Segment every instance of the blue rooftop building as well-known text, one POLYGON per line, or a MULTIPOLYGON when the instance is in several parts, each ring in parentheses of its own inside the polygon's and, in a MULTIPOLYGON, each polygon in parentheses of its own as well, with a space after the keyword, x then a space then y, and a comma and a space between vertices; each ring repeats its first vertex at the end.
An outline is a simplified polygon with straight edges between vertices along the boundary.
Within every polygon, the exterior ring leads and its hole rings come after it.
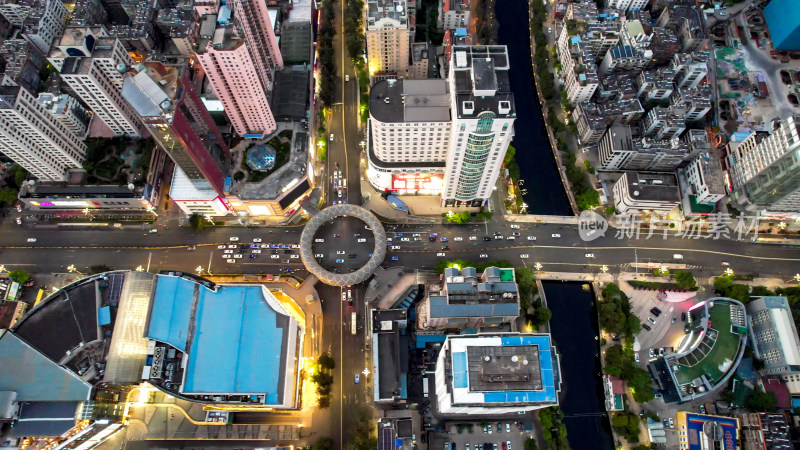
POLYGON ((797 4, 797 0, 771 0, 769 4, 764 8, 764 13, 774 48, 780 50, 800 50, 800 9, 797 4))
POLYGON ((439 354, 435 371, 435 388, 438 412, 442 414, 500 414, 534 410, 558 404, 558 394, 561 389, 559 360, 549 334, 534 334, 504 333, 448 336, 439 354))

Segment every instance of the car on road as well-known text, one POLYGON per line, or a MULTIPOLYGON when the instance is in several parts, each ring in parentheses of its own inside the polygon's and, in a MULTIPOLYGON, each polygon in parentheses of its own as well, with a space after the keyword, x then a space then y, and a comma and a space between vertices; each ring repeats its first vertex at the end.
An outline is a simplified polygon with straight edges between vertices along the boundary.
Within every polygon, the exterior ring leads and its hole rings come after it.
POLYGON ((296 259, 299 258, 299 255, 294 254, 290 255, 291 260, 292 259, 296 259))
POLYGON ((342 259, 336 259, 335 262, 338 263, 342 263, 345 261, 342 259))
POLYGON ((678 253, 674 254, 673 255, 673 259, 675 259, 679 260, 683 259, 683 255, 681 254, 676 254, 678 253))
POLYGON ((348 74, 346 74, 345 77, 345 81, 348 82, 350 81, 350 78, 348 74))
POLYGON ((635 362, 638 363, 640 362, 640 358, 638 353, 639 352, 635 353, 635 362))
POLYGON ((280 257, 281 256, 277 254, 274 254, 270 255, 270 258, 273 259, 279 259, 280 257))
POLYGON ((335 253, 338 255, 344 255, 346 252, 342 250, 339 250, 335 253))
POLYGON ((315 254, 314 257, 317 258, 322 258, 325 256, 322 254, 315 254))
POLYGON ((218 245, 217 248, 219 249, 223 249, 227 248, 227 246, 223 244, 222 245, 218 245))
POLYGON ((674 426, 674 422, 673 418, 669 418, 668 420, 669 424, 669 428, 673 428, 674 426))
POLYGON ((721 265, 724 266, 730 266, 730 263, 728 262, 723 261, 722 263, 721 261, 721 265))
POLYGON ((21 225, 22 223, 22 219, 19 217, 18 216, 15 220, 17 225, 21 225))
POLYGON ((262 239, 260 238, 254 238, 253 241, 254 243, 258 243, 262 242, 262 239))
POLYGON ((496 235, 495 234, 494 239, 498 240, 502 240, 505 238, 501 235, 496 235))
POLYGON ((534 241, 536 240, 536 237, 534 236, 527 236, 527 240, 534 241))
POLYGON ((151 234, 156 233, 159 231, 156 229, 150 229, 148 232, 151 234))
POLYGON ((410 241, 410 238, 406 237, 402 237, 401 240, 402 241, 406 242, 410 241))
POLYGON ((700 413, 702 414, 706 414, 706 410, 704 405, 701 404, 699 407, 700 413))
POLYGON ((647 321, 654 325, 656 324, 655 318, 654 320, 652 317, 648 317, 647 321))
POLYGON ((226 259, 226 262, 229 263, 235 263, 235 259, 226 259))
POLYGON ((461 237, 454 237, 453 240, 456 241, 463 241, 463 238, 461 237))
POLYGON ((662 311, 656 307, 652 307, 650 311, 652 313, 657 317, 662 313, 662 311))
POLYGON ((251 253, 256 254, 261 254, 262 252, 262 250, 258 249, 255 249, 251 250, 251 253))
POLYGON ((507 433, 512 431, 511 430, 510 423, 506 423, 505 426, 505 430, 507 433))
POLYGON ((233 250, 227 249, 222 253, 227 254, 233 254, 234 252, 233 250))
POLYGON ((445 253, 440 252, 435 256, 440 257, 444 257, 446 256, 445 253))
POLYGON ((391 245, 391 250, 399 250, 400 248, 400 246, 394 245, 392 247, 391 245))
POLYGON ((232 249, 237 249, 239 245, 231 244, 227 246, 227 248, 232 249))
POLYGON ((469 237, 470 242, 471 241, 473 241, 477 240, 477 237, 476 236, 473 236, 469 237))
POLYGON ((347 295, 345 291, 343 291, 341 292, 342 300, 343 302, 347 300, 347 295))
POLYGON ((239 237, 238 237, 233 236, 229 238, 229 242, 230 241, 232 242, 239 241, 239 237))
POLYGON ((509 440, 507 441, 506 442, 507 446, 507 450, 512 450, 512 448, 511 441, 509 440))
POLYGON ((442 242, 447 242, 450 240, 446 237, 441 237, 440 240, 442 242))
POLYGON ((671 322, 673 325, 676 321, 676 316, 673 316, 671 320, 671 322))
POLYGON ((486 236, 482 238, 484 239, 482 240, 487 241, 492 241, 493 239, 492 237, 486 236))
POLYGON ((397 256, 393 256, 389 258, 391 259, 389 260, 394 261, 398 261, 398 257, 397 256))
POLYGON ((523 259, 528 259, 529 257, 529 255, 527 254, 520 254, 520 258, 523 259))
POLYGON ((586 253, 585 256, 587 258, 593 258, 595 257, 593 253, 586 253))
POLYGON ((330 135, 330 140, 334 140, 334 135, 332 132, 330 135))
POLYGON ((486 254, 480 254, 479 257, 483 259, 488 258, 488 255, 486 254))
POLYGON ((521 233, 519 232, 514 232, 512 233, 514 237, 520 237, 521 235, 521 233))
POLYGON ((359 384, 359 375, 357 372, 355 375, 355 384, 359 384))
POLYGON ((243 258, 243 255, 241 254, 235 254, 232 256, 236 259, 240 259, 243 258))
POLYGON ((356 241, 359 243, 364 243, 366 242, 366 238, 360 238, 356 241))
POLYGON ((324 238, 317 238, 313 241, 316 243, 323 243, 325 242, 324 238))
POLYGON ((250 253, 249 258, 254 259, 258 257, 258 255, 256 254, 251 254, 250 253))
POLYGON ((555 233, 550 236, 553 238, 560 238, 561 236, 560 234, 556 233, 555 233))
POLYGON ((518 225, 513 224, 509 226, 511 227, 509 228, 514 229, 520 229, 520 226, 518 225))

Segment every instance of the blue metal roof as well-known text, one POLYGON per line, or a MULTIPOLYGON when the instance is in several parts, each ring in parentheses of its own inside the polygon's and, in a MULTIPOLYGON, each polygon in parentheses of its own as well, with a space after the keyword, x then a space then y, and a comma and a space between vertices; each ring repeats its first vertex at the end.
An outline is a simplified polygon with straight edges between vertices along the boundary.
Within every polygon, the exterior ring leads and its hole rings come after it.
POLYGON ((484 401, 488 403, 519 402, 553 402, 557 400, 556 383, 556 375, 554 370, 553 357, 550 337, 545 335, 540 336, 508 336, 500 338, 503 346, 535 345, 539 347, 539 352, 540 368, 543 387, 542 391, 512 391, 484 393, 484 401))
POLYGON ((771 0, 769 4, 763 9, 764 15, 769 29, 769 33, 775 48, 779 50, 800 50, 800 8, 797 8, 796 0, 771 0))
POLYGON ((517 316, 519 312, 519 307, 517 303, 496 303, 474 304, 448 304, 445 296, 429 296, 430 308, 430 317, 434 318, 453 317, 486 317, 517 316))
POLYGON ((98 317, 98 325, 102 326, 107 325, 111 323, 111 315, 110 306, 106 306, 99 308, 97 313, 98 317))
POLYGON ((0 340, 0 391, 15 391, 17 395, 17 401, 23 402, 32 401, 88 401, 92 386, 82 380, 75 374, 65 369, 22 341, 19 337, 10 332, 6 332, 0 340))
POLYGON ((466 352, 454 352, 452 356, 453 361, 453 365, 452 369, 455 388, 464 388, 468 387, 468 380, 467 357, 466 352))
POLYGON ((160 276, 157 280, 156 289, 151 308, 150 320, 146 336, 147 338, 164 342, 184 352, 186 351, 189 325, 194 293, 196 284, 185 279, 168 276, 160 276))

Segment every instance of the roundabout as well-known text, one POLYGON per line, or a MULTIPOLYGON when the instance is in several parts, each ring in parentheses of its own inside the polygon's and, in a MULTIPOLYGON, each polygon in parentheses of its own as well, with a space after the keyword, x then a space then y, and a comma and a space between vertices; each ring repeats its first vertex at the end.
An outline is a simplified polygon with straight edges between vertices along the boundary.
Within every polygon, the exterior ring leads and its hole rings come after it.
MULTIPOLYGON (((330 285, 343 286, 357 284, 366 280, 383 261, 386 252, 387 238, 381 222, 370 212, 364 208, 354 205, 342 204, 328 207, 313 216, 303 229, 300 239, 300 256, 307 270, 323 282, 330 285), (337 273, 322 266, 315 255, 313 249, 315 241, 324 242, 323 238, 316 237, 321 226, 329 222, 335 221, 338 217, 350 217, 360 220, 370 228, 374 239, 374 245, 369 260, 358 269, 342 273, 337 273)), ((336 261, 342 262, 343 258, 336 261)))

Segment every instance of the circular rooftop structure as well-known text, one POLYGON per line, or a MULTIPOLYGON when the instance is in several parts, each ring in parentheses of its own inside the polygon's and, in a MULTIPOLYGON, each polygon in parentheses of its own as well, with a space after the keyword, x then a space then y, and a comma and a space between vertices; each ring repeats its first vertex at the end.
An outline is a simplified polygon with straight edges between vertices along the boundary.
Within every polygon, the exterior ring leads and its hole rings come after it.
POLYGON ((366 209, 358 206, 347 204, 341 204, 328 207, 315 214, 306 225, 301 235, 300 242, 300 252, 301 258, 307 270, 323 282, 330 285, 341 286, 357 284, 366 280, 382 262, 385 256, 387 241, 386 234, 380 221, 370 212, 366 209), (322 267, 316 259, 312 248, 317 231, 326 222, 340 216, 345 216, 357 218, 365 223, 371 228, 374 238, 374 246, 371 258, 360 269, 347 273, 334 273, 322 267))

